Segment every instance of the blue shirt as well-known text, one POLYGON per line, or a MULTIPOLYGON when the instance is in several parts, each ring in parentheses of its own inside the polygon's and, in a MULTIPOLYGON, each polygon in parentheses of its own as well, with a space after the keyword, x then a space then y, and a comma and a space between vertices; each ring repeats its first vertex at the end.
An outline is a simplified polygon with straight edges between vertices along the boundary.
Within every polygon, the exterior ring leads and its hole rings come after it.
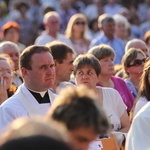
POLYGON ((101 35, 92 40, 91 45, 90 43, 90 48, 93 48, 91 47, 96 46, 102 44, 106 44, 110 46, 114 49, 116 56, 115 60, 114 61, 115 64, 121 64, 122 56, 124 55, 125 49, 125 43, 120 39, 116 37, 113 38, 113 40, 109 40, 103 33, 101 35))

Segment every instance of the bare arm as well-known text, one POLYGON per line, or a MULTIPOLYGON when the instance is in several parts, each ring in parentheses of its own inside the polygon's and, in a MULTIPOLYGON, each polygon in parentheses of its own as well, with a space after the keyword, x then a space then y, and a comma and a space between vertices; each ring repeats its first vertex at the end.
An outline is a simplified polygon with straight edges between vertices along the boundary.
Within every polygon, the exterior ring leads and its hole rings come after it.
POLYGON ((126 111, 125 111, 121 117, 120 116, 121 126, 122 128, 118 131, 123 132, 127 133, 129 129, 131 124, 130 123, 129 117, 126 111))

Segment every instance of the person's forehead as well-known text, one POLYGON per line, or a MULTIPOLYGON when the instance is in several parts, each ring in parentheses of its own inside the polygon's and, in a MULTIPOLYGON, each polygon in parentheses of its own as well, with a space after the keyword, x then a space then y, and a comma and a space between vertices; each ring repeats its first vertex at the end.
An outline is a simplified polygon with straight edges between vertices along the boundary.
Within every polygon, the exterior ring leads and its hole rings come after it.
POLYGON ((3 51, 5 53, 19 53, 19 51, 16 47, 9 45, 8 46, 4 46, 3 51))
POLYGON ((47 61, 47 60, 52 61, 53 61, 53 58, 50 52, 45 52, 47 51, 44 52, 36 53, 31 56, 32 61, 37 60, 35 58, 41 59, 47 61))
POLYGON ((94 68, 90 65, 84 65, 82 66, 78 68, 77 67, 77 71, 95 71, 96 72, 94 68))
POLYGON ((97 136, 97 133, 90 127, 81 127, 83 126, 79 127, 75 129, 72 131, 71 131, 73 135, 79 138, 82 138, 90 141, 94 139, 92 138, 97 136))
POLYGON ((132 45, 136 48, 143 49, 147 49, 147 47, 145 43, 143 42, 136 42, 132 45))
POLYGON ((10 68, 10 64, 5 60, 0 60, 0 67, 6 66, 4 67, 8 66, 6 67, 10 68))
POLYGON ((48 18, 48 22, 59 21, 59 18, 57 16, 53 15, 48 18))

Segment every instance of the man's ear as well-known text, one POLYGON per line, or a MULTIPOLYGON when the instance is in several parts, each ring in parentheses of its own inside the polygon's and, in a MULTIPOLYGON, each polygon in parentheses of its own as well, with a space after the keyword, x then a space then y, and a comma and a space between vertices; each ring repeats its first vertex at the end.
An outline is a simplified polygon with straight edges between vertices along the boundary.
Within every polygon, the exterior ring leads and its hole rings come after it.
POLYGON ((56 68, 59 63, 57 60, 54 60, 54 61, 56 68))
POLYGON ((28 70, 26 68, 22 67, 20 70, 23 77, 27 75, 28 75, 28 70))

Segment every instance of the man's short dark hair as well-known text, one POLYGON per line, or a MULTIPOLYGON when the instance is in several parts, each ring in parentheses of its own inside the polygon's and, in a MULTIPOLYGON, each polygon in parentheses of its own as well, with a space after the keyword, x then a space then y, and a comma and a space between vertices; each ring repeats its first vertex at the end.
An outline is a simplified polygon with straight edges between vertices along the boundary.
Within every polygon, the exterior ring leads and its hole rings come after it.
POLYGON ((44 46, 40 46, 32 45, 33 46, 29 46, 21 53, 20 58, 19 64, 21 69, 23 67, 30 70, 32 70, 31 63, 32 65, 31 59, 32 61, 32 56, 37 53, 48 52, 50 53, 50 49, 48 47, 44 46))
POLYGON ((60 63, 63 63, 63 61, 66 57, 68 53, 72 53, 73 54, 74 53, 71 47, 66 44, 66 43, 59 41, 54 41, 50 43, 47 43, 46 46, 50 48, 51 52, 52 55, 54 60, 56 60, 60 63))

